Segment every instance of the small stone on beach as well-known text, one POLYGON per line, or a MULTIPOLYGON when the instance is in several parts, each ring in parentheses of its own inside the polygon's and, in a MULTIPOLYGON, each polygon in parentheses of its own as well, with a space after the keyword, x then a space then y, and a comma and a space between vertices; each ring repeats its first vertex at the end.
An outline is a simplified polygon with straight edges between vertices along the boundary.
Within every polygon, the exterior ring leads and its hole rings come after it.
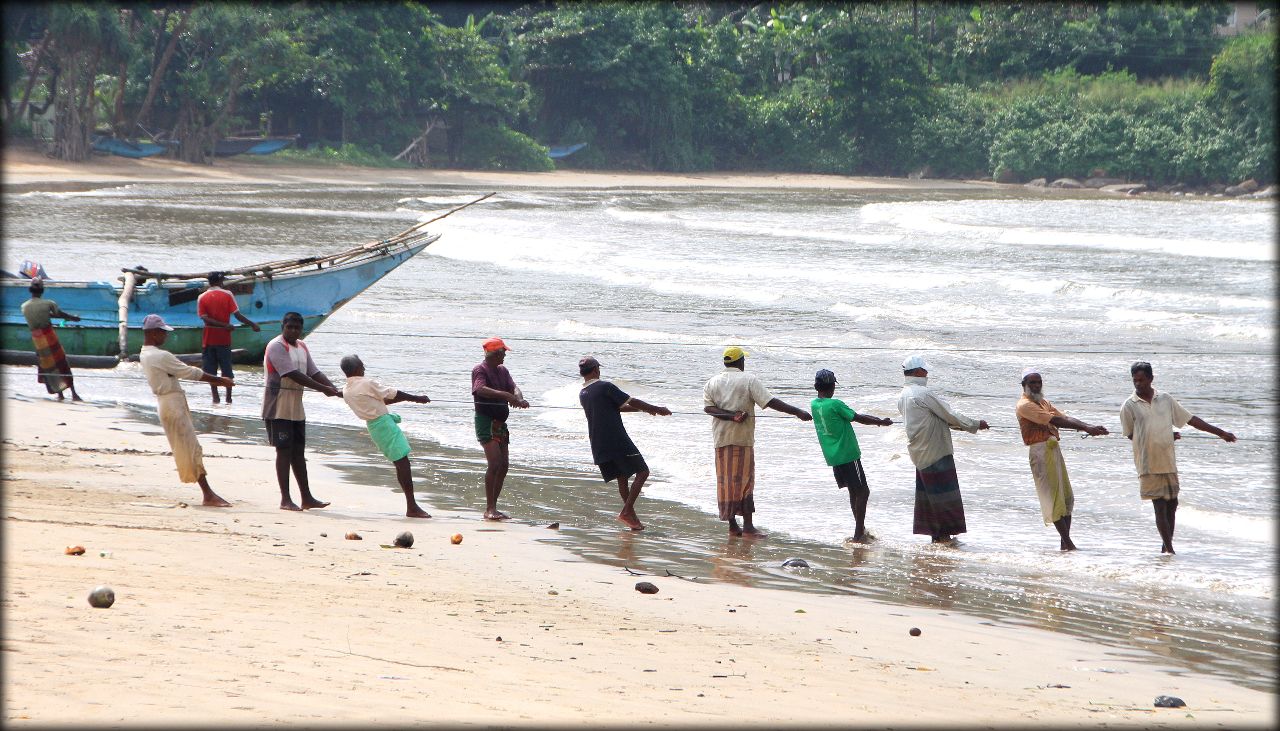
POLYGON ((92 590, 88 597, 89 604, 95 608, 108 608, 112 606, 115 600, 115 596, 114 592, 110 587, 104 586, 98 586, 92 590))
POLYGON ((1161 695, 1154 698, 1154 703, 1155 707, 1170 708, 1179 708, 1187 706, 1181 698, 1175 696, 1161 695))
POLYGON ((397 535, 394 541, 395 546, 402 548, 411 548, 414 542, 414 537, 412 533, 408 531, 404 531, 397 535))
POLYGON ((546 526, 547 529, 559 529, 560 525, 560 523, 558 522, 554 522, 546 526))
POLYGON ((355 532, 347 532, 344 539, 351 540, 362 540, 362 536, 355 532))
POLYGON ((802 568, 809 568, 809 564, 803 558, 789 558, 782 563, 782 567, 795 569, 802 568))
POLYGON ((918 627, 913 627, 909 629, 909 634, 914 637, 919 636, 923 633, 918 627))
POLYGON ((659 590, 657 586, 649 582, 642 581, 635 584, 635 590, 643 594, 656 594, 659 590))
POLYGON ((327 533, 322 532, 321 534, 320 532, 320 537, 327 537, 327 533))

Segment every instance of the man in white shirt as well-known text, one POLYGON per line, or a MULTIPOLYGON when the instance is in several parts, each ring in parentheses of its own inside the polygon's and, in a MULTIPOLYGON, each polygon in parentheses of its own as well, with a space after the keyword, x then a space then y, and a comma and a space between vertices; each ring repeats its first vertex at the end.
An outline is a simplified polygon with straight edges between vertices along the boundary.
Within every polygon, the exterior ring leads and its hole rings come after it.
POLYGON ((916 470, 913 534, 930 535, 933 543, 951 543, 955 535, 967 531, 955 464, 950 429, 961 429, 973 433, 990 428, 985 420, 974 420, 954 410, 949 403, 927 386, 928 366, 921 355, 911 355, 902 365, 906 382, 898 401, 898 409, 904 418, 904 424, 909 442, 908 451, 916 470))
POLYGON ((745 373, 745 351, 735 346, 726 349, 723 354, 724 370, 709 380, 704 388, 704 412, 713 416, 712 429, 716 455, 717 499, 720 519, 728 521, 730 536, 766 536, 753 526, 755 469, 754 452, 755 407, 770 408, 795 416, 803 421, 812 421, 812 416, 806 411, 774 398, 755 375, 745 373), (735 518, 738 514, 744 519, 740 528, 735 518))
POLYGON ((1153 368, 1146 362, 1135 362, 1130 369, 1135 391, 1122 407, 1120 415, 1122 433, 1132 441, 1135 465, 1139 476, 1141 499, 1152 500, 1158 532, 1162 539, 1161 553, 1175 554, 1172 543, 1179 490, 1174 443, 1180 436, 1174 429, 1188 425, 1215 435, 1228 442, 1236 442, 1235 435, 1210 424, 1191 414, 1170 395, 1153 389, 1153 368))
POLYGON ((210 487, 202 460, 202 450, 195 433, 187 400, 179 382, 180 378, 196 381, 204 381, 216 386, 228 387, 233 383, 230 379, 207 373, 201 369, 181 362, 174 354, 161 348, 172 330, 158 314, 148 314, 143 321, 144 344, 140 351, 139 360, 150 387, 157 398, 159 417, 178 468, 180 480, 184 483, 199 483, 203 496, 203 506, 228 508, 231 504, 214 493, 210 487))

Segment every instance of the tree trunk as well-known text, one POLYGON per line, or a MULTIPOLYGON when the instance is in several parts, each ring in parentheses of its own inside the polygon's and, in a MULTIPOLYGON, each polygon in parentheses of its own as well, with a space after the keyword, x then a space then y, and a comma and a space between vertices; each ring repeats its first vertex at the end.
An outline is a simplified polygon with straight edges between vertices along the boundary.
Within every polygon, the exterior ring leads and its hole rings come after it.
MULTIPOLYGON (((24 92, 23 96, 16 112, 16 116, 11 114, 11 119, 16 118, 21 118, 25 112, 36 80, 43 64, 44 53, 49 43, 51 37, 47 29, 35 51, 32 68, 24 92)), ((53 93, 51 90, 51 97, 53 93)))
MULTIPOLYGON (((124 54, 119 66, 119 77, 112 118, 112 127, 116 138, 126 137, 128 132, 124 115, 124 99, 128 76, 128 54, 124 54)), ((131 44, 135 40, 138 26, 138 17, 136 13, 130 12, 129 39, 131 44)))
POLYGON ((192 9, 188 8, 183 10, 183 14, 169 41, 159 62, 152 71, 147 93, 137 116, 134 120, 135 124, 143 124, 147 122, 153 101, 165 72, 174 54, 179 39, 190 17, 192 9))

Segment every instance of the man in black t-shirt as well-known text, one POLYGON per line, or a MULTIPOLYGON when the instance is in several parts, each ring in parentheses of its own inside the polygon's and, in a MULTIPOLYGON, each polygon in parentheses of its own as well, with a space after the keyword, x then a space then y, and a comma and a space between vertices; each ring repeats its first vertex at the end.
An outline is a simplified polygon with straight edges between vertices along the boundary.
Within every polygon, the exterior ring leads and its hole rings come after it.
POLYGON ((593 357, 587 356, 579 360, 579 370, 585 382, 580 394, 580 402, 586 415, 594 462, 599 468, 605 482, 617 481, 624 505, 617 519, 635 531, 644 530, 633 507, 650 472, 647 465, 627 433, 621 418, 621 412, 643 411, 651 415, 669 416, 671 412, 668 408, 649 404, 639 399, 631 397, 611 382, 600 380, 600 363, 593 357), (634 479, 628 487, 628 478, 633 476, 634 479))

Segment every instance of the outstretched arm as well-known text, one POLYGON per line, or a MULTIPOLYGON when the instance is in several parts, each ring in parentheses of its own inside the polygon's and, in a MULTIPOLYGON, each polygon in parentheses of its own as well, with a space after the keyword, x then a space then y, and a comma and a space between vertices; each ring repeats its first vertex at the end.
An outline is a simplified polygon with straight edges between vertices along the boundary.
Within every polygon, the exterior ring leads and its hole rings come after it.
POLYGON ((796 417, 804 421, 811 421, 812 417, 809 412, 786 403, 776 398, 772 398, 764 407, 769 408, 783 412, 796 417))
POLYGON ((327 396, 338 396, 342 393, 335 388, 323 374, 324 373, 317 372, 315 377, 308 376, 300 370, 295 370, 281 376, 284 378, 288 378, 303 386, 323 393, 327 396))
POLYGON ((1108 430, 1103 426, 1090 425, 1071 417, 1064 415, 1055 415, 1050 421, 1051 424, 1060 428, 1066 428, 1085 432, 1092 436, 1108 435, 1108 430))
POLYGON ((1213 434, 1228 442, 1236 442, 1237 438, 1234 434, 1221 429, 1208 423, 1196 416, 1192 416, 1188 421, 1189 425, 1199 430, 1213 434))
POLYGON ((81 320, 80 316, 73 315, 65 312, 59 308, 55 307, 54 311, 51 314, 52 317, 60 318, 66 320, 76 322, 81 320))
POLYGON ((652 405, 637 398, 632 397, 618 409, 623 412, 629 412, 642 411, 651 415, 658 415, 667 416, 671 415, 670 409, 666 407, 652 405))
POLYGON ((480 386, 473 391, 474 394, 484 400, 505 402, 512 406, 519 408, 528 408, 529 405, 518 392, 511 392, 503 391, 487 386, 480 386))
POLYGON ((260 332, 261 329, 259 325, 245 316, 238 310, 234 314, 239 321, 244 324, 249 326, 255 332, 260 332))
POLYGON ((393 397, 384 400, 385 404, 389 405, 405 401, 422 404, 430 403, 430 398, 424 395, 416 395, 397 390, 393 397))
POLYGON ((881 418, 865 414, 857 414, 853 420, 858 423, 870 425, 885 426, 890 426, 893 422, 888 418, 881 418))

